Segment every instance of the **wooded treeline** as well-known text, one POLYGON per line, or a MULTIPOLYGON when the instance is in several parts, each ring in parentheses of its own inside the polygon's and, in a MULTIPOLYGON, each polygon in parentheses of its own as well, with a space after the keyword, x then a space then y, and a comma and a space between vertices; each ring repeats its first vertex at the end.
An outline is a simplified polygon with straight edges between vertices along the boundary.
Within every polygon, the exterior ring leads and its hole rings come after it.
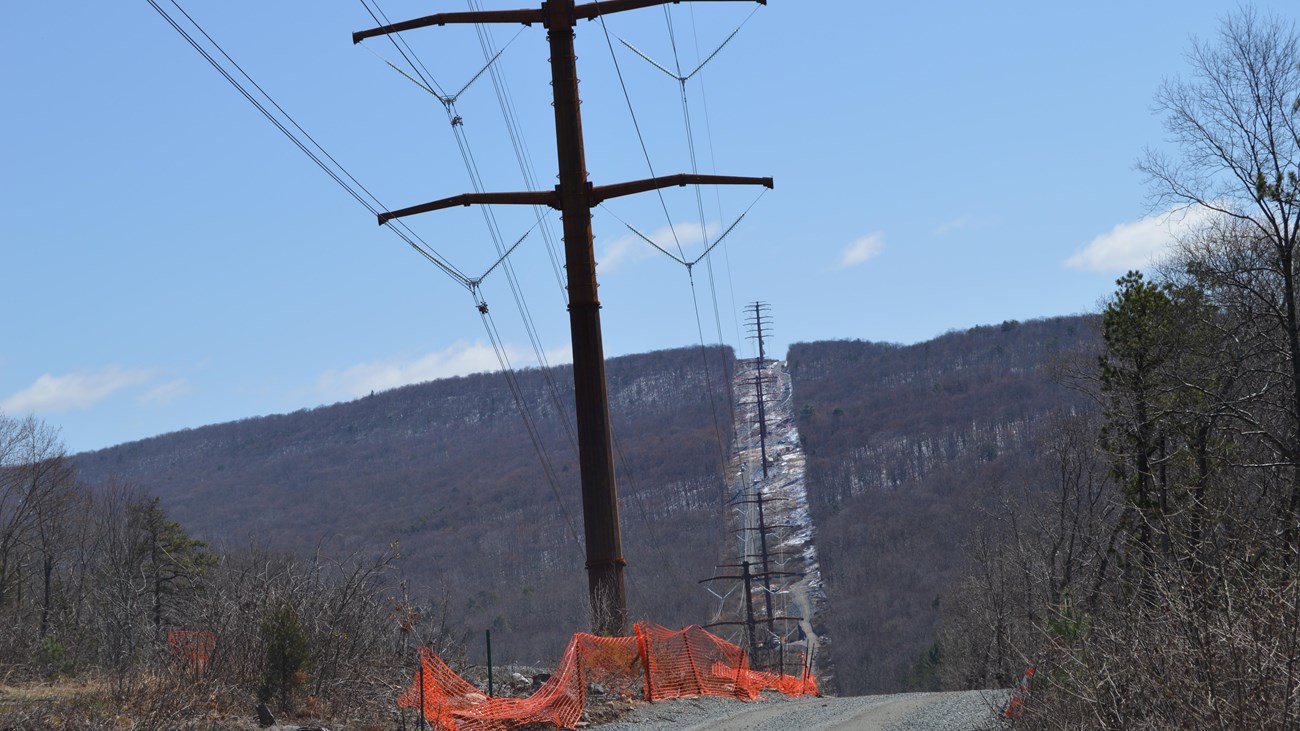
POLYGON ((81 692, 70 705, 8 699, 0 711, 0 724, 17 728, 101 728, 127 717, 142 728, 163 728, 236 710, 242 717, 258 698, 284 710, 294 708, 321 713, 367 711, 381 719, 417 644, 429 641, 455 657, 460 653, 444 622, 446 612, 436 604, 417 605, 404 595, 387 550, 338 560, 288 555, 251 547, 221 555, 167 516, 159 500, 118 482, 91 489, 79 476, 52 428, 33 419, 0 418, 0 684, 72 679, 81 692))
MULTIPOLYGON (((470 658, 483 662, 482 631, 491 628, 497 661, 550 662, 559 657, 572 632, 589 628, 585 555, 575 536, 582 536, 582 514, 573 421, 571 370, 562 366, 549 373, 529 369, 516 373, 518 391, 532 419, 549 469, 543 467, 504 374, 480 374, 409 386, 326 407, 184 431, 73 457, 78 470, 92 485, 127 479, 148 494, 160 496, 164 508, 194 535, 222 548, 244 546, 252 537, 269 548, 301 555, 368 555, 395 542, 401 547, 396 563, 416 599, 447 602, 450 621, 461 635, 471 635, 470 658)), ((703 352, 693 347, 611 359, 607 365, 632 616, 672 626, 707 621, 712 598, 695 582, 711 574, 719 549, 723 462, 729 455, 732 430, 727 389, 733 366, 731 350, 703 352)))
POLYGON ((1102 310, 1104 352, 1094 365, 1071 376, 1101 407, 1097 423, 1062 423, 1049 438, 1055 481, 1035 499, 1015 499, 973 539, 975 554, 941 632, 945 677, 960 685, 1006 685, 1030 663, 1039 668, 1023 721, 1026 728, 1177 729, 1292 729, 1300 725, 1300 315, 1297 309, 1297 245, 1300 241, 1300 46, 1292 23, 1242 10, 1225 21, 1217 39, 1193 45, 1190 76, 1169 80, 1157 98, 1178 155, 1149 154, 1142 164, 1160 201, 1206 212, 1204 223, 1188 233, 1153 277, 1130 271, 1102 310))

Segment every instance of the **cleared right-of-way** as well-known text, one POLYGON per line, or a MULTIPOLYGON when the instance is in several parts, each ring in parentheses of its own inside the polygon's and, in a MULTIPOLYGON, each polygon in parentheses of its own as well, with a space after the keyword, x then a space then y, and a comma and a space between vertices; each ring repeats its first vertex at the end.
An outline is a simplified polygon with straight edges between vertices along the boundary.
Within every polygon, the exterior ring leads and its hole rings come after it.
POLYGON ((1006 702, 1006 691, 965 691, 937 693, 911 693, 847 697, 812 697, 788 698, 775 694, 766 694, 762 699, 752 702, 714 698, 697 698, 638 705, 631 714, 616 722, 597 726, 604 731, 742 731, 774 731, 792 729, 807 731, 977 731, 996 727, 998 717, 1006 702))

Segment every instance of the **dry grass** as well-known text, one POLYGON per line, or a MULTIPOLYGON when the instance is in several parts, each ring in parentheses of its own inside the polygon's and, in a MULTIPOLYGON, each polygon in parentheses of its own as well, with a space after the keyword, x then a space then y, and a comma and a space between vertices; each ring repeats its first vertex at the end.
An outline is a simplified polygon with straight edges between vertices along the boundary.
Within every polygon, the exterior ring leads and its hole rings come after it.
POLYGON ((6 684, 0 687, 0 729, 48 728, 59 729, 100 728, 109 729, 134 727, 126 719, 114 717, 108 710, 112 706, 103 702, 111 696, 108 684, 100 679, 80 679, 75 681, 63 681, 22 684, 6 684))
MULTIPOLYGON (((142 675, 116 687, 105 678, 85 678, 52 682, 0 684, 0 731, 23 729, 48 729, 59 731, 149 731, 156 729, 191 731, 253 731, 258 729, 252 697, 186 679, 162 675, 142 675)), ((300 714, 276 714, 281 722, 293 725, 322 725, 337 731, 393 728, 393 719, 380 712, 381 719, 334 718, 329 703, 304 703, 300 714)))
POLYGON ((105 680, 94 678, 80 678, 75 680, 65 680, 54 682, 42 682, 22 684, 0 684, 0 707, 13 704, 34 703, 66 702, 79 697, 107 693, 109 685, 105 680))

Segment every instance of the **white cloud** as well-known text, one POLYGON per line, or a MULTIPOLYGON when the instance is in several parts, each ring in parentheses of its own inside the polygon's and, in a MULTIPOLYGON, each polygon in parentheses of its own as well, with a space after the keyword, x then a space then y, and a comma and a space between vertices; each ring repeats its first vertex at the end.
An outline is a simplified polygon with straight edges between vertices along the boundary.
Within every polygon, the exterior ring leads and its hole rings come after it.
POLYGON ((543 351, 549 365, 553 366, 565 364, 570 364, 572 361, 572 345, 571 342, 547 351, 543 351))
POLYGON ((1099 272, 1118 272, 1147 267, 1161 258, 1178 238, 1194 230, 1212 219, 1217 214, 1203 207, 1189 208, 1176 207, 1162 212, 1152 214, 1138 220, 1119 224, 1106 233, 1099 235, 1065 261, 1064 266, 1075 269, 1099 272))
POLYGON ((153 372, 148 370, 129 370, 116 365, 97 372, 81 372, 58 376, 44 373, 30 386, 0 402, 0 408, 12 413, 25 413, 29 412, 46 414, 85 410, 120 390, 146 382, 153 378, 153 372))
MULTIPOLYGON (((600 272, 606 274, 613 272, 626 264, 656 256, 665 256, 662 252, 656 250, 652 245, 636 234, 630 233, 614 239, 604 246, 598 257, 600 272)), ((701 243, 703 238, 699 224, 678 222, 671 227, 665 226, 646 235, 648 238, 664 250, 680 257, 677 244, 686 249, 686 259, 693 259, 700 252, 692 252, 687 248, 701 243)), ((705 225, 712 244, 712 237, 718 233, 720 227, 715 223, 705 225)))
POLYGON ((598 258, 601 273, 609 273, 615 271, 620 265, 628 262, 647 258, 654 251, 647 244, 637 237, 629 235, 618 238, 606 245, 598 258))
POLYGON ((857 239, 842 250, 838 268, 845 269, 861 264, 881 253, 885 247, 884 232, 873 232, 857 239))
POLYGON ((941 237, 972 227, 974 223, 973 219, 969 216, 963 216, 943 223, 936 227, 933 232, 935 236, 941 237))
MULTIPOLYGON (((411 359, 363 363, 340 370, 327 371, 318 378, 318 389, 329 398, 357 398, 374 391, 381 391, 437 379, 500 370, 500 365, 491 345, 480 341, 472 343, 459 341, 443 351, 431 353, 411 359)), ((527 351, 512 345, 505 345, 505 351, 512 367, 519 368, 536 365, 531 348, 527 351)), ((544 353, 550 364, 557 365, 571 361, 570 347, 566 345, 544 353)))
POLYGON ((177 379, 157 386, 141 396, 139 401, 142 405, 159 406, 167 405, 192 392, 192 386, 184 379, 177 379))

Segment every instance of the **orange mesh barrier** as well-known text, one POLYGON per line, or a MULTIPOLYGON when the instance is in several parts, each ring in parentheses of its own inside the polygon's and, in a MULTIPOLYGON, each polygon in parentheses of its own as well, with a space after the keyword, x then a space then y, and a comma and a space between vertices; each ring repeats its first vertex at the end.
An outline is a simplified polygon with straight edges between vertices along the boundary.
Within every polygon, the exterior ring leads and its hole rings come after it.
POLYGON ((797 677, 750 670, 744 651, 694 625, 678 632, 653 625, 637 625, 635 637, 605 638, 583 633, 575 634, 551 678, 529 698, 487 698, 481 691, 454 673, 441 659, 427 649, 421 648, 421 668, 412 685, 396 699, 399 707, 423 707, 424 715, 434 728, 461 731, 503 731, 528 723, 550 723, 562 728, 574 728, 582 715, 590 685, 599 684, 609 692, 624 698, 643 696, 651 700, 707 695, 755 699, 761 690, 770 689, 791 695, 817 694, 816 682, 806 670, 797 677))
POLYGON ((184 663, 187 668, 195 672, 201 672, 206 666, 216 645, 216 637, 213 632, 202 630, 173 630, 168 632, 167 638, 170 651, 184 663))
POLYGON ((706 695, 737 697, 753 700, 759 692, 747 681, 748 663, 745 652, 738 647, 694 625, 679 631, 673 631, 654 625, 637 625, 635 629, 642 643, 650 678, 647 696, 650 701, 706 695))
POLYGON ((464 731, 502 731, 525 723, 548 722, 562 728, 573 728, 581 718, 589 686, 598 682, 610 692, 629 698, 640 683, 640 663, 635 637, 606 638, 578 632, 570 642, 562 660, 550 679, 530 697, 521 699, 509 698, 492 698, 466 711, 455 714, 459 723, 454 728, 464 731))
POLYGON ((814 695, 819 696, 820 692, 814 677, 805 671, 798 676, 771 673, 753 670, 748 670, 745 674, 744 683, 756 691, 765 690, 774 690, 783 694, 792 696, 807 695, 814 695))
POLYGON ((457 728, 451 714, 456 711, 468 709, 487 700, 487 696, 458 675, 428 648, 422 647, 420 651, 421 667, 411 687, 397 698, 398 707, 423 707, 424 718, 436 729, 444 728, 451 729, 457 728))

